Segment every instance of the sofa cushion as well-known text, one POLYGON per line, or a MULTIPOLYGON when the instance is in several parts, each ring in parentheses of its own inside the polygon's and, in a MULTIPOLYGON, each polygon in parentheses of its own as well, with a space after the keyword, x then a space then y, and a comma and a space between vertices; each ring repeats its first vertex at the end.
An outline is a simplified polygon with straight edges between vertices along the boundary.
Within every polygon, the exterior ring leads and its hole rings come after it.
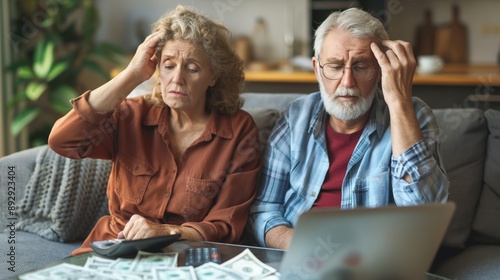
MULTIPOLYGON (((9 263, 5 255, 0 263, 0 271, 2 271, 1 279, 9 278, 16 279, 15 276, 50 264, 56 262, 58 262, 69 256, 72 251, 81 246, 81 242, 64 243, 54 242, 43 238, 35 234, 21 231, 15 231, 15 245, 10 243, 9 247, 14 246, 15 261, 13 263, 9 263), (15 264, 15 269, 11 270, 7 269, 13 265, 15 264)), ((0 233, 0 240, 6 244, 8 239, 12 235, 7 228, 6 230, 0 233)), ((8 254, 12 252, 7 251, 7 246, 2 248, 2 254, 8 254)))
POLYGON ((300 97, 306 95, 302 93, 242 93, 241 96, 245 102, 243 106, 243 110, 252 109, 259 109, 264 108, 277 110, 281 112, 285 110, 291 102, 300 97))
POLYGON ((57 154, 47 146, 37 154, 35 169, 26 187, 23 199, 19 203, 17 211, 19 219, 17 229, 37 234, 52 241, 69 242, 85 238, 97 220, 103 215, 108 213, 106 193, 106 188, 111 166, 111 161, 86 158, 79 160, 67 158, 57 154))
POLYGON ((433 271, 432 272, 440 276, 446 277, 447 279, 474 280, 486 280, 497 279, 500 274, 500 246, 489 245, 487 246, 472 246, 460 254, 445 262, 433 271))
POLYGON ((276 122, 280 115, 279 111, 274 109, 258 108, 254 108, 250 109, 245 109, 253 118, 259 131, 259 140, 260 144, 259 149, 263 155, 266 145, 271 133, 274 126, 276 122))
POLYGON ((44 147, 36 147, 17 152, 1 158, 0 161, 0 168, 6 175, 9 170, 9 167, 13 167, 13 175, 12 180, 15 184, 15 196, 8 195, 8 190, 7 180, 4 184, 4 178, 7 179, 5 176, 1 177, 2 183, 0 184, 0 188, 2 188, 2 195, 0 195, 0 228, 4 229, 7 224, 7 218, 11 217, 8 211, 8 197, 14 198, 17 206, 24 194, 24 187, 28 182, 35 167, 35 159, 37 155, 44 147))
POLYGON ((451 247, 465 247, 465 244, 470 234, 478 200, 482 187, 487 131, 486 121, 482 111, 478 109, 436 109, 434 112, 440 129, 441 143, 441 150, 444 166, 447 172, 450 182, 450 191, 449 200, 455 202, 457 206, 456 211, 443 242, 444 245, 451 247))
POLYGON ((485 162, 484 179, 484 184, 483 189, 476 212, 473 228, 475 232, 474 241, 500 244, 500 111, 490 109, 485 112, 485 116, 488 124, 489 133, 487 145, 487 150, 485 162))

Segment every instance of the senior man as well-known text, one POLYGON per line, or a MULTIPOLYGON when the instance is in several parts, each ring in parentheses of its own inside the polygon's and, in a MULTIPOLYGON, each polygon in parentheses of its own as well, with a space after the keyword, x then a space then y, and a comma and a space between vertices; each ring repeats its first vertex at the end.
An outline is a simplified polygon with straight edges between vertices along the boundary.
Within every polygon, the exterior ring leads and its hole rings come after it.
POLYGON ((293 232, 293 228, 300 214, 314 207, 338 207, 345 209, 360 207, 376 207, 394 204, 400 206, 416 205, 428 203, 445 202, 448 196, 449 182, 441 161, 437 123, 430 107, 421 100, 412 96, 412 82, 416 66, 415 57, 410 43, 397 40, 390 40, 381 22, 366 12, 355 7, 341 12, 334 12, 320 25, 315 34, 313 66, 320 90, 294 101, 285 112, 274 128, 266 152, 256 198, 251 208, 249 226, 255 240, 259 245, 284 249, 288 248, 293 232))

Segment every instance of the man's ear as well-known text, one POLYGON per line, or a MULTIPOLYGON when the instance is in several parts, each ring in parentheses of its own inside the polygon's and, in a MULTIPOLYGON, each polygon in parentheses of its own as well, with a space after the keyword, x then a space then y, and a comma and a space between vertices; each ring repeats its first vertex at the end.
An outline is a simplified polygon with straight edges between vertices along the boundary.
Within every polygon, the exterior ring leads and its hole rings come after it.
POLYGON ((312 59, 311 64, 312 62, 313 69, 317 80, 321 78, 321 76, 319 72, 318 74, 318 69, 317 64, 319 64, 319 62, 316 57, 317 56, 313 56, 312 59))

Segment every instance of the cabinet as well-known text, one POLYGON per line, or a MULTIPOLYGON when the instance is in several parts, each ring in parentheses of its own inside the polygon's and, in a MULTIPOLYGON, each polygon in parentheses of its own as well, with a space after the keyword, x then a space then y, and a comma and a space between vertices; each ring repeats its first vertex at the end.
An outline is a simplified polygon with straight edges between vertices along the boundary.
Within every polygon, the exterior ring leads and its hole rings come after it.
POLYGON ((315 54, 314 53, 313 45, 314 43, 314 35, 315 31, 322 22, 334 11, 341 11, 353 7, 357 7, 362 9, 370 13, 376 17, 384 23, 386 19, 385 12, 385 0, 316 0, 310 0, 311 14, 311 20, 310 24, 311 36, 310 40, 311 44, 311 55, 315 54))

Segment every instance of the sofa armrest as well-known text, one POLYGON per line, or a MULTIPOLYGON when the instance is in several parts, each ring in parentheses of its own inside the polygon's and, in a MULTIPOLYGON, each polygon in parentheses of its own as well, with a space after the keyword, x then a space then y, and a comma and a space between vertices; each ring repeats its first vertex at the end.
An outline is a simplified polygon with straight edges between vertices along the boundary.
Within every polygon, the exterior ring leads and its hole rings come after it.
POLYGON ((0 179, 1 181, 0 188, 2 188, 0 198, 0 228, 4 229, 7 224, 7 217, 9 217, 7 212, 8 208, 8 200, 15 199, 16 206, 19 206, 24 196, 24 189, 30 178, 34 170, 37 156, 39 152, 45 146, 41 146, 20 151, 0 158, 0 179), (9 199, 8 191, 9 191, 7 182, 15 182, 15 197, 9 199), (14 175, 11 181, 9 177, 8 179, 10 167, 14 167, 12 169, 11 175, 14 175))
POLYGON ((450 181, 450 194, 448 199, 455 202, 457 207, 453 218, 449 226, 448 231, 443 241, 444 245, 455 248, 464 248, 471 232, 474 217, 476 208, 483 185, 484 166, 486 151, 487 136, 488 132, 487 123, 482 110, 473 108, 466 109, 452 108, 446 109, 435 109, 434 112, 440 130, 441 152, 443 163, 450 181))

